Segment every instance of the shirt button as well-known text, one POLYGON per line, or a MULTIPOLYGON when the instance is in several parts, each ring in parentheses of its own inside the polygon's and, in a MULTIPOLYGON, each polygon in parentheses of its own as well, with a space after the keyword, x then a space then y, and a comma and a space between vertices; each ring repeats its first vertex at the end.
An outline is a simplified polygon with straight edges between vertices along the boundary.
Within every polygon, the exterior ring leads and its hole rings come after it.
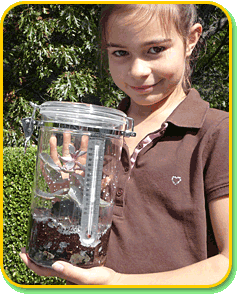
POLYGON ((119 188, 116 194, 117 198, 118 197, 122 196, 124 191, 122 190, 124 189, 119 188))
POLYGON ((125 167, 124 170, 125 174, 126 173, 129 171, 129 167, 125 167))
POLYGON ((142 149, 143 145, 141 144, 142 143, 138 144, 137 148, 138 150, 142 149))

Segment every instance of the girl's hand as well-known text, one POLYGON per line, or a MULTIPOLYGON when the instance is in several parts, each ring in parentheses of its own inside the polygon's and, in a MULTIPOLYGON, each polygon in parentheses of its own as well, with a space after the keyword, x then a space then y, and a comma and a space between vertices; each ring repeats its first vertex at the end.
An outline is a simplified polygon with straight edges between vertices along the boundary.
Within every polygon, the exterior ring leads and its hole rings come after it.
POLYGON ((25 247, 24 249, 23 247, 20 256, 23 261, 27 266, 30 269, 40 276, 53 276, 61 278, 78 285, 117 285, 121 275, 111 269, 104 267, 96 267, 89 269, 84 269, 74 266, 69 263, 61 261, 57 261, 52 265, 52 269, 38 266, 30 260, 26 253, 25 247))
MULTIPOLYGON (((84 166, 86 162, 86 154, 81 154, 81 155, 73 159, 71 158, 71 154, 69 146, 70 146, 75 150, 83 151, 83 153, 87 152, 88 144, 88 136, 82 135, 81 141, 80 148, 75 148, 71 141, 71 132, 64 132, 63 135, 62 156, 59 155, 57 148, 57 138, 54 134, 50 137, 49 141, 50 151, 50 158, 54 164, 60 168, 64 169, 66 165, 66 161, 76 160, 74 161, 84 166)), ((51 192, 55 192, 61 189, 65 188, 69 188, 70 178, 70 174, 66 171, 59 171, 60 178, 62 178, 61 182, 54 181, 49 172, 46 172, 43 161, 40 161, 40 166, 42 170, 43 175, 48 185, 51 192)), ((78 166, 75 165, 73 169, 75 173, 84 176, 84 171, 79 169, 78 170, 78 166)))

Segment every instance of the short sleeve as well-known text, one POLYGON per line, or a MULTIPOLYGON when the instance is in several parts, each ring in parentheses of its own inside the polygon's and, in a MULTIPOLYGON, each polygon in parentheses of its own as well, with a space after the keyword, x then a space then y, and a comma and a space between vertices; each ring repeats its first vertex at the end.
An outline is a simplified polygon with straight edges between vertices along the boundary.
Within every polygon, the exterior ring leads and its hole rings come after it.
POLYGON ((229 120, 228 116, 211 128, 211 133, 209 130, 209 141, 205 149, 207 158, 205 164, 204 175, 205 193, 208 204, 210 201, 229 194, 229 120))

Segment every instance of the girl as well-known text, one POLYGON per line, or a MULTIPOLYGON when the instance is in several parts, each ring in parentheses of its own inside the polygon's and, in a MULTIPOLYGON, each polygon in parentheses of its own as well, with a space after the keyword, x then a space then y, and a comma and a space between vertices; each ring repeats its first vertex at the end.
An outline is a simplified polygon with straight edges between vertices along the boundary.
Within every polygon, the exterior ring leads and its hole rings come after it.
POLYGON ((225 275, 229 267, 229 218, 228 113, 212 109, 200 97, 197 91, 190 89, 188 77, 190 73, 189 62, 202 31, 201 25, 195 22, 196 14, 194 5, 166 4, 129 5, 121 4, 119 5, 107 5, 103 11, 101 20, 102 32, 102 46, 107 51, 110 73, 116 85, 128 95, 120 104, 119 108, 135 121, 136 138, 126 138, 122 154, 120 174, 107 260, 105 267, 86 269, 78 268, 61 261, 54 263, 51 269, 40 268, 31 262, 23 251, 20 255, 26 265, 40 275, 61 277, 75 284, 134 285, 203 285, 218 283, 225 275))

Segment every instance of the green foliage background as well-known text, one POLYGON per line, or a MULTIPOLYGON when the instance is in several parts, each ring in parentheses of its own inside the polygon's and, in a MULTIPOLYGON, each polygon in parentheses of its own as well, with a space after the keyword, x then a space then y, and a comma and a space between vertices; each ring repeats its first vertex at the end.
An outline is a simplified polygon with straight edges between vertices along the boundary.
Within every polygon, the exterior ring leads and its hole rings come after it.
POLYGON ((33 176, 35 169, 37 146, 28 148, 26 154, 24 154, 24 148, 4 148, 3 155, 3 184, 4 186, 3 193, 3 258, 4 270, 8 277, 14 282, 18 284, 31 285, 58 285, 65 284, 65 281, 54 277, 40 277, 27 268, 20 258, 19 255, 21 248, 26 246, 28 224, 28 220, 30 208, 32 184, 33 184, 33 176))
MULTIPOLYGON (((63 100, 99 104, 115 108, 124 94, 115 85, 108 73, 104 70, 101 60, 99 30, 99 20, 101 8, 100 4, 26 4, 16 6, 8 12, 3 21, 3 33, 4 103, 4 146, 19 146, 25 143, 20 119, 31 115, 30 101, 40 104, 50 100, 63 100)), ((194 70, 192 78, 193 86, 198 89, 204 99, 210 102, 212 107, 228 111, 229 90, 229 26, 227 17, 222 10, 214 5, 197 4, 199 19, 203 26, 202 48, 198 60, 193 61, 194 70)))
POLYGON ((101 6, 96 4, 75 5, 45 4, 25 4, 14 7, 6 16, 4 20, 4 124, 4 146, 18 146, 23 144, 24 140, 23 132, 21 128, 21 118, 31 115, 30 101, 40 104, 50 100, 62 100, 100 104, 107 106, 116 107, 122 94, 113 83, 110 77, 101 65, 99 45, 99 29, 98 24, 101 6))
MULTIPOLYGON (((35 166, 36 147, 30 147, 25 155, 22 146, 24 142, 24 136, 21 125, 21 119, 32 115, 32 110, 29 101, 39 104, 51 100, 71 101, 92 103, 112 107, 116 107, 124 95, 115 85, 101 63, 99 40, 99 28, 98 24, 101 8, 99 4, 26 4, 16 6, 8 12, 3 21, 3 67, 4 71, 3 84, 4 140, 3 165, 4 169, 3 184, 4 191, 3 202, 4 206, 3 211, 4 221, 3 226, 4 238, 3 242, 4 254, 4 269, 9 278, 18 284, 64 284, 65 281, 55 278, 40 277, 31 272, 20 260, 19 256, 20 248, 26 244, 29 209, 31 198, 31 188, 35 166)), ((221 9, 213 5, 198 4, 199 20, 202 24, 204 29, 201 41, 202 45, 198 60, 193 61, 193 69, 192 82, 204 99, 210 102, 210 106, 228 111, 229 107, 229 24, 226 16, 221 9)), ((37 144, 37 131, 35 131, 32 141, 37 144)))
POLYGON ((201 41, 202 46, 197 60, 194 63, 194 68, 192 76, 192 84, 200 93, 203 99, 209 102, 211 107, 227 111, 229 111, 229 36, 229 23, 226 15, 220 8, 213 5, 206 5, 201 4, 197 5, 198 11, 198 21, 203 25, 203 31, 201 41))

